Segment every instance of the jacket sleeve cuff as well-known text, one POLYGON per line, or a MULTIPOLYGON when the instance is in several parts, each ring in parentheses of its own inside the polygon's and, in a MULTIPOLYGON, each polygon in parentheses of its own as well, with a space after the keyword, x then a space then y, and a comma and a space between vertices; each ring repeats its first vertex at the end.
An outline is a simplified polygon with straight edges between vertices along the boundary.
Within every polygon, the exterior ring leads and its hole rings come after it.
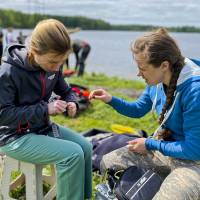
POLYGON ((107 102, 107 104, 113 107, 118 105, 119 103, 119 98, 118 98, 114 96, 113 95, 111 101, 107 102))
POLYGON ((145 142, 145 146, 147 150, 159 150, 160 148, 161 141, 160 140, 156 140, 151 138, 147 138, 145 142))

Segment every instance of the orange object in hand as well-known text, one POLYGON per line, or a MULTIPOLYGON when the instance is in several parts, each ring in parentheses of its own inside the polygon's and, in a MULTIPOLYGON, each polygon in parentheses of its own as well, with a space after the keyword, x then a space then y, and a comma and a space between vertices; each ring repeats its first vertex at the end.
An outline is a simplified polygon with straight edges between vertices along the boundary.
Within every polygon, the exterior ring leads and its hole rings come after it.
POLYGON ((83 90, 82 93, 83 96, 87 98, 89 97, 90 92, 87 90, 83 90))

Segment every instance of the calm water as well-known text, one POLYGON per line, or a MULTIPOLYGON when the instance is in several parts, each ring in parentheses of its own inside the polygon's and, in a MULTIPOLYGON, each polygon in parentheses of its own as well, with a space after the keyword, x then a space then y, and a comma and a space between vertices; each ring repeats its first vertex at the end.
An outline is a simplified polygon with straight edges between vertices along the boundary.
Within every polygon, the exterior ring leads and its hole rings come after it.
MULTIPOLYGON (((133 62, 132 55, 130 49, 130 43, 137 37, 142 34, 144 34, 140 32, 116 31, 107 32, 109 31, 82 31, 71 36, 74 38, 81 38, 87 40, 91 44, 92 48, 91 54, 88 59, 88 63, 87 70, 90 71, 103 72, 109 75, 115 75, 126 78, 131 79, 137 79, 137 69, 135 63, 133 62)), ((195 58, 200 58, 200 34, 182 33, 173 33, 172 35, 176 40, 181 49, 184 56, 195 58)))
MULTIPOLYGON (((89 42, 92 48, 87 61, 86 71, 91 72, 101 72, 106 74, 110 76, 117 76, 129 79, 138 79, 136 75, 137 73, 137 69, 131 55, 130 47, 130 43, 138 36, 143 33, 139 32, 117 31, 81 31, 70 36, 75 40, 76 38, 85 40, 89 42)), ((200 58, 200 34, 194 33, 172 33, 172 35, 177 41, 182 51, 183 55, 188 57, 195 58, 200 58)), ((70 63, 73 67, 75 61, 73 54, 70 57, 70 63)), ((23 30, 23 33, 26 34, 30 33, 30 30, 23 30)), ((18 34, 19 30, 15 30, 15 36, 19 35, 18 34)))

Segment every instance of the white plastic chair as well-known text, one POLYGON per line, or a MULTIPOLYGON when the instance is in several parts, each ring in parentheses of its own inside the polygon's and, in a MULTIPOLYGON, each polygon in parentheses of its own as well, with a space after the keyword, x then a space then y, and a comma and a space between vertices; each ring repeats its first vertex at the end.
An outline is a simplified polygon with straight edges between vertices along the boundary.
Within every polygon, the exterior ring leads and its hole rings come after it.
POLYGON ((9 157, 4 155, 0 155, 1 165, 2 174, 0 182, 0 199, 3 200, 16 200, 12 198, 11 198, 9 194, 11 190, 15 188, 20 185, 21 187, 25 182, 26 190, 26 200, 49 200, 53 199, 56 195, 55 176, 55 172, 53 164, 51 167, 52 176, 43 176, 42 174, 42 170, 44 166, 40 165, 37 165, 20 161, 9 157), (50 184, 51 188, 45 196, 43 196, 43 180, 50 184), (13 171, 20 171, 21 173, 14 181, 10 182, 10 178, 12 170, 13 171))

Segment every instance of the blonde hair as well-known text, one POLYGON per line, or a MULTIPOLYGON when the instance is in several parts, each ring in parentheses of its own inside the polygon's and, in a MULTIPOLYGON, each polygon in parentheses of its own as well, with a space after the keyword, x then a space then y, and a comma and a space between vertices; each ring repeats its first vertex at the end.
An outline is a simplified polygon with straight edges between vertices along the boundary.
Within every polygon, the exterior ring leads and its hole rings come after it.
POLYGON ((65 26, 60 21, 53 19, 46 19, 48 20, 43 20, 38 23, 34 29, 31 35, 29 46, 30 51, 33 50, 38 54, 41 55, 48 53, 54 53, 57 55, 61 55, 66 53, 71 50, 71 41, 67 30, 65 26))

